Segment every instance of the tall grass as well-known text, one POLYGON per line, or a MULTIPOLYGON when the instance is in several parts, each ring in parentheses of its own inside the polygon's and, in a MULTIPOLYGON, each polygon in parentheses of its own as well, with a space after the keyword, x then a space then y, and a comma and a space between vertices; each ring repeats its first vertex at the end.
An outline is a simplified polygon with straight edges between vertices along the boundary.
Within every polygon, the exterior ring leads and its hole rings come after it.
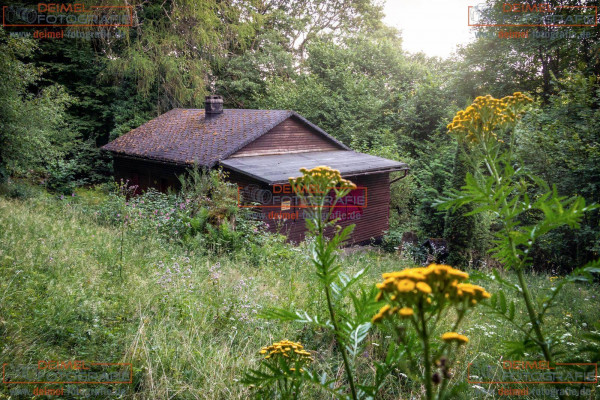
MULTIPOLYGON (((334 338, 325 333, 303 330, 300 326, 264 321, 255 316, 265 307, 287 306, 327 315, 311 274, 305 247, 291 248, 278 243, 273 245, 274 257, 254 257, 247 248, 218 256, 164 241, 150 231, 143 237, 126 230, 123 237, 122 277, 115 268, 120 256, 120 229, 115 226, 97 224, 81 203, 83 195, 65 201, 43 196, 25 201, 0 198, 0 363, 37 364, 38 360, 81 360, 105 362, 132 362, 134 370, 134 383, 126 386, 130 399, 246 399, 251 394, 238 381, 246 369, 256 367, 259 358, 255 349, 282 338, 301 341, 309 348, 319 350, 315 362, 321 370, 338 371, 342 360, 334 356, 334 338)), ((562 347, 572 351, 579 342, 575 339, 580 332, 594 330, 600 315, 598 307, 598 285, 572 285, 561 294, 559 305, 548 318, 548 324, 559 337, 566 335, 562 347)), ((500 341, 513 335, 512 328, 496 323, 481 312, 464 325, 471 340, 458 359, 461 366, 483 357, 498 361, 505 352, 500 341)), ((395 255, 366 252, 346 256, 343 267, 350 274, 370 265, 369 275, 364 280, 371 285, 378 281, 381 273, 407 266, 395 255)), ((383 399, 409 398, 419 395, 421 389, 397 373, 383 399)), ((366 338, 369 345, 358 361, 368 369, 381 354, 375 343, 387 340, 383 331, 373 333, 381 337, 366 338)), ((547 275, 527 275, 534 298, 540 290, 553 286, 547 275)), ((464 399, 482 398, 482 390, 492 393, 487 398, 495 398, 492 387, 475 388, 470 385, 459 395, 464 399)), ((325 399, 327 395, 307 389, 304 398, 325 399)), ((8 396, 11 385, 1 385, 0 398, 8 396)), ((455 381, 464 381, 466 369, 460 368, 455 381)), ((493 293, 494 286, 486 283, 486 288, 493 293)))

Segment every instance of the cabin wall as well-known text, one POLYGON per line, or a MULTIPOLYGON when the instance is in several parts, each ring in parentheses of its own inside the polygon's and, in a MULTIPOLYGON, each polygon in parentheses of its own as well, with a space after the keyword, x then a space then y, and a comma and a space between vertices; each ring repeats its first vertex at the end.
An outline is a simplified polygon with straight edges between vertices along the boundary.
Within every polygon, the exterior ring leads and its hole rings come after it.
MULTIPOLYGON (((359 219, 350 219, 337 223, 343 227, 355 223, 356 225, 348 244, 355 244, 381 237, 389 227, 389 209, 390 195, 389 172, 344 178, 349 179, 359 187, 366 187, 366 204, 359 219)), ((114 157, 115 179, 129 180, 131 185, 135 184, 139 185, 138 193, 151 187, 165 192, 169 186, 178 189, 180 185, 177 176, 185 173, 185 169, 177 166, 114 157)), ((294 220, 281 220, 269 218, 269 212, 281 213, 289 211, 281 211, 281 201, 274 201, 270 207, 254 208, 255 215, 261 214, 261 219, 270 226, 266 229, 271 232, 279 232, 287 236, 290 242, 298 243, 303 240, 306 233, 305 221, 301 210, 290 209, 290 213, 298 210, 298 218, 294 220)), ((245 175, 229 170, 225 170, 229 175, 228 180, 243 188, 251 184, 261 190, 273 192, 273 187, 245 175)))
POLYGON ((136 193, 140 193, 151 187, 155 188, 160 191, 165 192, 170 188, 176 189, 180 189, 180 183, 177 177, 185 172, 184 168, 171 164, 166 164, 142 160, 138 160, 114 156, 113 162, 115 177, 116 181, 129 181, 129 186, 136 185, 138 186, 136 193))
MULTIPOLYGON (((343 227, 353 224, 356 225, 349 242, 353 244, 359 243, 383 236, 384 232, 389 229, 389 204, 390 200, 389 173, 382 173, 351 177, 347 177, 359 187, 366 188, 366 205, 361 210, 362 212, 359 219, 348 219, 337 223, 343 227)), ((277 194, 273 187, 238 173, 230 171, 230 176, 229 180, 237 184, 242 190, 249 185, 253 185, 259 189, 273 193, 273 201, 267 206, 253 209, 256 213, 260 213, 262 220, 270 226, 266 229, 271 232, 279 232, 287 236, 290 242, 298 243, 305 239, 306 230, 303 210, 297 207, 289 210, 282 210, 281 198, 286 197, 292 198, 292 204, 297 204, 293 195, 277 194), (295 219, 274 219, 269 213, 295 215, 295 219)), ((332 234, 331 230, 328 234, 332 234)))
MULTIPOLYGON (((362 214, 359 219, 348 219, 344 221, 339 221, 338 225, 345 227, 352 224, 356 225, 348 243, 355 244, 368 241, 372 238, 380 238, 389 227, 389 210, 390 194, 389 173, 381 173, 352 177, 345 177, 353 182, 359 187, 365 187, 367 196, 366 205, 362 210, 362 214)), ((305 223, 300 210, 298 219, 281 222, 274 220, 267 221, 270 225, 269 231, 278 231, 286 235, 290 241, 297 243, 303 240, 306 232, 305 223)), ((278 212, 282 212, 279 208, 278 212)), ((331 230, 328 234, 332 234, 331 230)))
POLYGON ((238 157, 264 155, 283 154, 306 152, 342 150, 341 147, 328 139, 294 117, 290 117, 259 138, 235 153, 230 157, 238 157))

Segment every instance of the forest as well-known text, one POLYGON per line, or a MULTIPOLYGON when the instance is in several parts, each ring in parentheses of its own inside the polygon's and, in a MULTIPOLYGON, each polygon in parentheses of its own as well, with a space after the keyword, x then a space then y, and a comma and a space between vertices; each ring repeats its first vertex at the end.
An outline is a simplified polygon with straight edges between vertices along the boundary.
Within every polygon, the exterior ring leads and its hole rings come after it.
MULTIPOLYGON (((73 28, 64 38, 36 39, 5 25, 0 33, 0 361, 37 365, 39 360, 80 360, 131 364, 131 383, 102 386, 97 398, 231 399, 236 398, 374 398, 391 399, 502 398, 501 388, 519 390, 524 398, 598 398, 598 383, 500 385, 469 379, 468 363, 531 360, 596 365, 600 360, 600 313, 599 302, 600 202, 600 29, 597 25, 568 27, 529 26, 527 37, 502 36, 505 29, 493 24, 473 28, 474 38, 445 59, 404 50, 402 32, 384 23, 384 3, 374 0, 128 0, 97 0, 93 6, 130 6, 132 23, 129 27, 73 28), (236 207, 235 192, 221 171, 189 171, 179 192, 149 191, 133 198, 128 187, 114 180, 112 158, 100 147, 173 108, 203 109, 205 95, 223 95, 225 108, 294 110, 355 151, 407 163, 410 173, 392 173, 389 229, 383 237, 356 253, 342 247, 349 234, 345 229, 328 239, 324 233, 330 223, 315 215, 309 227, 313 239, 293 246, 282 235, 263 232, 264 225, 236 207), (445 240, 448 257, 432 261, 420 244, 431 238, 445 240), (434 329, 456 328, 434 343, 434 329), (402 242, 407 233, 419 239, 414 247, 402 242)), ((354 185, 333 172, 303 171, 294 183, 354 185)), ((505 2, 487 0, 477 8, 486 22, 503 22, 505 2)), ((2 383, 0 398, 31 398, 33 386, 2 383)), ((543 4, 566 13, 598 3, 585 0, 552 0, 543 4)), ((99 385, 62 386, 64 398, 92 398, 99 385)), ((23 4, 8 4, 23 14, 23 4)))

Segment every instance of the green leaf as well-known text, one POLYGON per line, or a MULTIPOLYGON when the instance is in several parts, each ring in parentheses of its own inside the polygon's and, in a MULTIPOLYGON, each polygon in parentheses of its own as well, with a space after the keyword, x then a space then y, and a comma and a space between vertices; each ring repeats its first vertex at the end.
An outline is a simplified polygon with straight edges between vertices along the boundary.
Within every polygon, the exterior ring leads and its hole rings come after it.
POLYGON ((362 347, 361 344, 366 337, 372 325, 370 322, 362 324, 358 326, 349 333, 349 342, 346 348, 349 354, 354 358, 358 355, 359 352, 362 347))
POLYGON ((515 306, 514 301, 511 301, 509 307, 509 314, 508 316, 509 320, 513 321, 515 314, 515 306))
POLYGON ((501 289, 498 293, 499 297, 499 305, 500 311, 504 314, 506 314, 507 310, 507 304, 505 295, 503 291, 501 289))

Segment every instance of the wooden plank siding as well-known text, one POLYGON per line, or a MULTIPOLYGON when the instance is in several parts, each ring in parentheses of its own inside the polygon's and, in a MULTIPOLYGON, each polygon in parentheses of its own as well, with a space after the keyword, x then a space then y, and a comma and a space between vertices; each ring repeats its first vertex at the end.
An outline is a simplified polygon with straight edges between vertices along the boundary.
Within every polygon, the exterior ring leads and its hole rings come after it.
POLYGON ((124 157, 113 156, 115 178, 117 182, 121 180, 125 181, 129 181, 129 185, 138 185, 138 189, 135 193, 140 193, 152 187, 163 192, 167 192, 168 188, 179 189, 180 187, 178 176, 185 173, 185 169, 179 166, 172 164, 155 162, 144 160, 140 160, 124 157))
POLYGON ((304 124, 294 117, 290 117, 253 142, 247 145, 229 157, 231 158, 238 157, 263 155, 284 154, 306 152, 323 151, 340 150, 341 147, 316 132, 311 128, 304 124))
MULTIPOLYGON (((367 187, 367 204, 363 209, 360 219, 342 221, 338 224, 344 227, 354 223, 356 226, 348 244, 362 243, 372 238, 380 238, 389 227, 389 204, 390 198, 389 173, 381 173, 346 178, 352 180, 358 187, 367 187)), ((180 187, 177 176, 186 172, 183 168, 175 165, 164 164, 142 160, 114 157, 115 179, 129 180, 129 184, 135 184, 139 185, 138 193, 152 187, 165 192, 169 186, 176 189, 180 187)), ((253 209, 263 213, 263 221, 269 224, 268 231, 273 232, 279 232, 287 236, 289 242, 300 243, 304 238, 306 233, 305 222, 301 209, 297 220, 280 220, 268 219, 269 211, 281 212, 281 202, 275 202, 274 208, 253 209)), ((246 175, 225 169, 228 174, 228 180, 242 188, 251 185, 255 185, 264 190, 273 191, 273 187, 252 178, 246 175)), ((293 209, 288 212, 298 211, 293 209)))
MULTIPOLYGON (((363 209, 360 219, 341 221, 337 223, 343 227, 356 223, 355 228, 348 244, 354 244, 368 241, 372 238, 380 238, 389 227, 389 204, 390 198, 389 173, 374 174, 352 177, 347 177, 358 186, 367 188, 367 204, 363 209)), ((299 218, 295 220, 278 220, 268 219, 269 211, 280 212, 294 212, 298 210, 281 211, 281 202, 277 202, 275 207, 254 209, 263 213, 263 221, 269 224, 268 231, 273 232, 279 232, 287 236, 290 242, 298 243, 305 239, 306 230, 302 210, 298 212, 299 218)), ((230 180, 242 187, 252 184, 256 185, 265 190, 273 190, 272 187, 243 175, 230 171, 230 180)), ((327 232, 330 236, 332 231, 327 232)))

